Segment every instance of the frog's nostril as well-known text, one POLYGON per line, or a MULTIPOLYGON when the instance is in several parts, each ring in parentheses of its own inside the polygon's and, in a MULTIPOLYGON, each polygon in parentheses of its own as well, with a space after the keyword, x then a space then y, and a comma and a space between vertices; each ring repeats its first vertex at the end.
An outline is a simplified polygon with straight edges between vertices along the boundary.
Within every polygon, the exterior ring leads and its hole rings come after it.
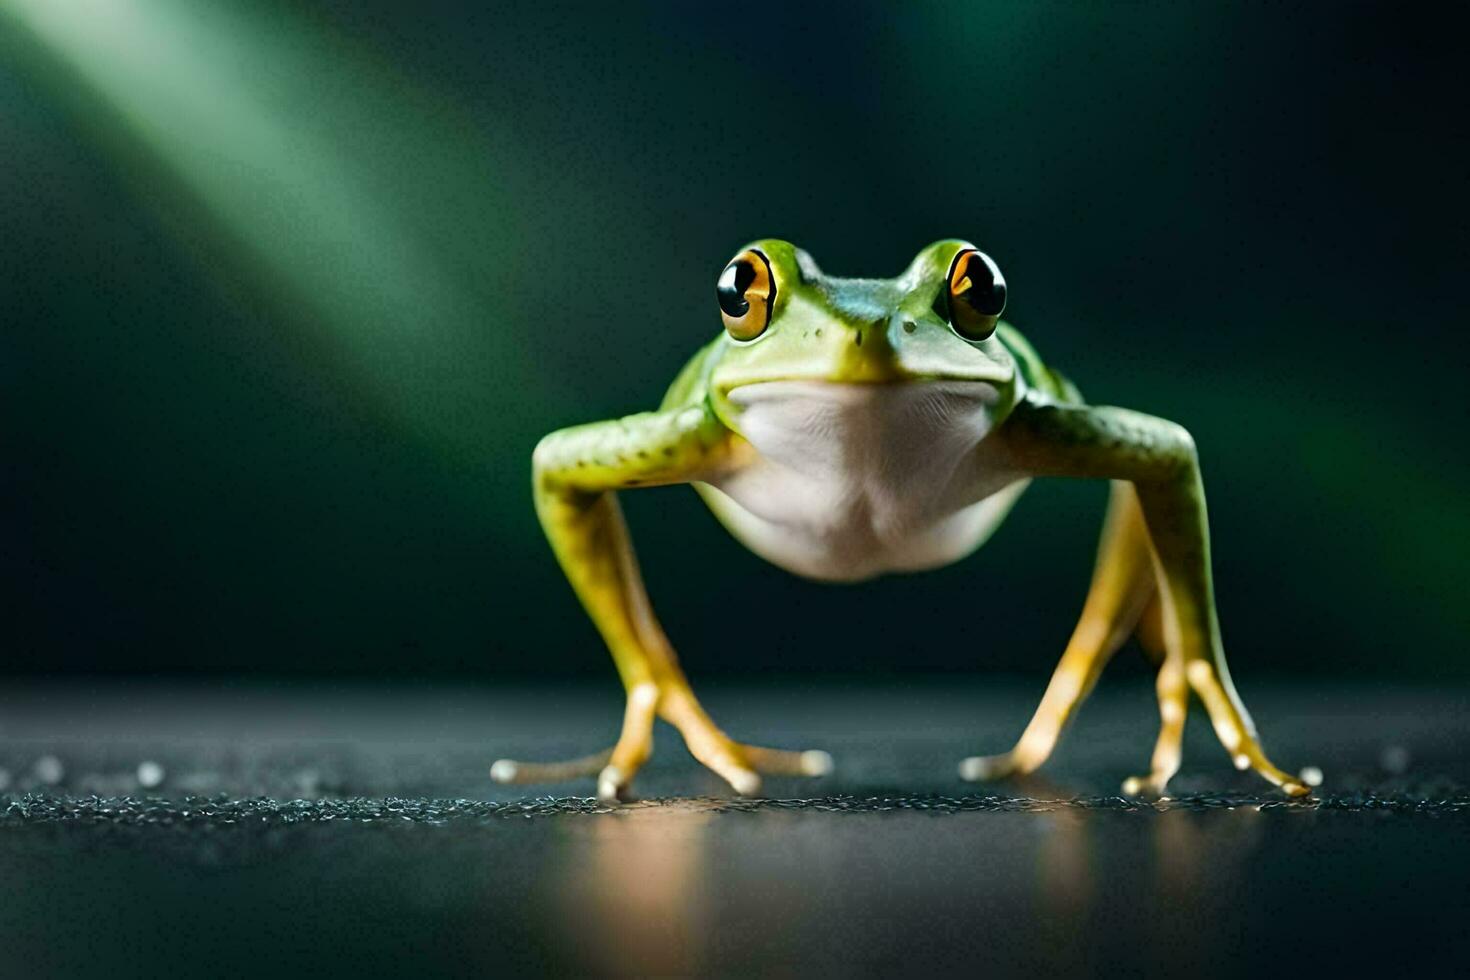
POLYGON ((917 324, 912 320, 905 320, 903 323, 903 329, 906 333, 913 334, 917 329, 917 324))
POLYGON ((861 347, 863 343, 864 336, 864 332, 862 328, 858 328, 855 333, 855 337, 854 342, 856 346, 861 347))

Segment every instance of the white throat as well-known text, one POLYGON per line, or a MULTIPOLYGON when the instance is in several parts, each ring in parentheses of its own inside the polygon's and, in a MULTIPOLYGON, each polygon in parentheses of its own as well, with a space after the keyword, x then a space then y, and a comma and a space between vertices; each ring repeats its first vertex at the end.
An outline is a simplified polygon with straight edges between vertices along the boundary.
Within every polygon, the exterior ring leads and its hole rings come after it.
POLYGON ((738 387, 729 394, 732 402, 744 409, 740 424, 746 438, 765 458, 811 476, 895 480, 911 485, 913 479, 951 468, 956 456, 974 447, 990 429, 992 409, 1000 396, 994 385, 984 382, 921 382, 886 384, 849 384, 814 381, 774 381, 738 387))
POLYGON ((759 457, 755 462, 714 482, 740 512, 721 513, 732 530, 755 550, 787 568, 820 578, 860 578, 883 571, 937 564, 955 541, 942 532, 947 520, 1016 479, 1012 474, 985 472, 976 450, 993 426, 1001 392, 992 384, 975 381, 912 382, 889 384, 847 384, 816 381, 773 381, 738 387, 728 397, 742 411, 738 426, 759 457), (945 541, 930 541, 937 532, 945 541))

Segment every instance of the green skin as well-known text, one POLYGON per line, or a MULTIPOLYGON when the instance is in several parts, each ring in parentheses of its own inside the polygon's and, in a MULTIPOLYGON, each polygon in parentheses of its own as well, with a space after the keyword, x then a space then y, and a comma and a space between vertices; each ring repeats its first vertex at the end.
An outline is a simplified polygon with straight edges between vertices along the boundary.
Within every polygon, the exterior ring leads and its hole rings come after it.
MULTIPOLYGON (((1004 322, 983 341, 963 337, 940 313, 951 264, 968 243, 948 239, 925 248, 902 275, 892 280, 839 279, 823 275, 807 254, 783 241, 753 242, 769 263, 777 294, 763 333, 747 341, 723 333, 694 355, 667 391, 657 411, 561 430, 544 438, 532 456, 537 512, 566 575, 606 641, 629 694, 623 732, 613 749, 561 764, 497 762, 491 773, 500 781, 528 782, 596 775, 603 799, 626 799, 634 775, 650 754, 652 722, 660 716, 678 728, 693 754, 744 794, 758 792, 760 772, 820 775, 831 766, 827 754, 758 748, 730 740, 701 709, 648 602, 615 492, 653 485, 691 483, 732 532, 753 547, 800 573, 842 579, 943 563, 978 547, 1031 477, 1072 477, 1113 481, 1112 500, 1087 606, 1035 718, 1011 752, 963 760, 961 776, 980 780, 1031 771, 1040 765, 1115 648, 1133 632, 1158 656, 1161 730, 1149 773, 1124 782, 1126 792, 1162 794, 1179 764, 1179 744, 1190 689, 1200 697, 1236 766, 1252 769, 1293 796, 1310 790, 1267 760, 1226 670, 1212 589, 1205 501, 1195 446, 1187 431, 1172 422, 1119 408, 1087 406, 1070 382, 1046 366, 1020 334, 1004 322), (832 392, 861 405, 869 394, 926 395, 912 386, 948 386, 988 393, 971 415, 979 434, 950 469, 1005 474, 999 483, 977 476, 959 490, 974 490, 953 506, 907 507, 906 488, 887 486, 870 507, 832 516, 838 532, 806 514, 810 546, 783 531, 762 537, 736 498, 760 511, 762 479, 785 479, 781 464, 762 455, 763 435, 747 432, 750 405, 735 392, 773 381, 798 383, 797 392, 832 392), (839 544, 875 556, 868 571, 831 558, 839 544), (973 503, 978 494, 993 501, 966 511, 963 536, 936 521, 973 503), (897 515, 888 525, 864 520, 885 505, 897 515)), ((883 471, 869 460, 865 472, 838 473, 840 487, 863 486, 883 471)), ((864 457, 901 448, 875 436, 864 457)), ((833 492, 834 510, 850 498, 833 492)))

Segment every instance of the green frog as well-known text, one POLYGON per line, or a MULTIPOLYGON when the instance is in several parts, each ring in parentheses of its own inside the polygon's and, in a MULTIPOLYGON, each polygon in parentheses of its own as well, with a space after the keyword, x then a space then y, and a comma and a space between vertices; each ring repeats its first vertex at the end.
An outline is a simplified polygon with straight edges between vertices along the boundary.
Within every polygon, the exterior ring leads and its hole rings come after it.
POLYGON ((1149 770, 1123 782, 1128 795, 1163 795, 1178 769, 1190 690, 1200 697, 1220 741, 1239 769, 1252 769, 1293 797, 1309 793, 1307 783, 1271 764, 1226 668, 1212 588, 1206 506, 1195 443, 1179 424, 1122 408, 1088 405, 1068 378, 1046 365, 1019 332, 1001 320, 1008 289, 991 257, 963 240, 943 240, 924 248, 900 276, 890 279, 837 278, 823 273, 809 254, 783 240, 760 240, 740 250, 718 276, 716 294, 724 330, 687 362, 655 411, 563 429, 541 439, 532 456, 534 505, 558 561, 610 649, 627 694, 622 730, 613 748, 584 758, 555 763, 495 762, 491 776, 501 782, 555 781, 594 776, 603 801, 628 799, 634 777, 651 754, 653 721, 662 717, 681 733, 691 754, 745 796, 759 793, 761 774, 822 775, 832 768, 828 753, 767 748, 736 742, 716 726, 696 698, 645 592, 617 494, 646 487, 689 483, 734 537, 775 565, 811 579, 841 582, 934 568, 965 558, 990 536, 1033 478, 1068 477, 1111 481, 1110 498, 1091 584, 1080 619, 1032 719, 1010 751, 961 760, 959 776, 979 781, 1032 772, 1043 763, 1113 652, 1134 632, 1159 662, 1156 689, 1161 723, 1149 770))

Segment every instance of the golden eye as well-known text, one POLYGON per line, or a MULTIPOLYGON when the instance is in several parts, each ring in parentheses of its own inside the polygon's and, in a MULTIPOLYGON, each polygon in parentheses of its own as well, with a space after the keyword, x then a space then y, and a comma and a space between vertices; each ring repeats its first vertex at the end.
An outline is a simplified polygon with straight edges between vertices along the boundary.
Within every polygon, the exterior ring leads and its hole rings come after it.
POLYGON ((946 289, 941 294, 945 299, 945 315, 953 329, 964 339, 975 341, 985 340, 993 334, 1006 302, 1006 285, 1000 270, 988 256, 974 249, 964 249, 955 256, 950 269, 946 289))
POLYGON ((769 324, 776 297, 776 285, 768 259, 761 251, 748 249, 738 255, 725 267, 717 283, 717 296, 724 325, 731 337, 738 340, 752 340, 761 335, 769 324))

